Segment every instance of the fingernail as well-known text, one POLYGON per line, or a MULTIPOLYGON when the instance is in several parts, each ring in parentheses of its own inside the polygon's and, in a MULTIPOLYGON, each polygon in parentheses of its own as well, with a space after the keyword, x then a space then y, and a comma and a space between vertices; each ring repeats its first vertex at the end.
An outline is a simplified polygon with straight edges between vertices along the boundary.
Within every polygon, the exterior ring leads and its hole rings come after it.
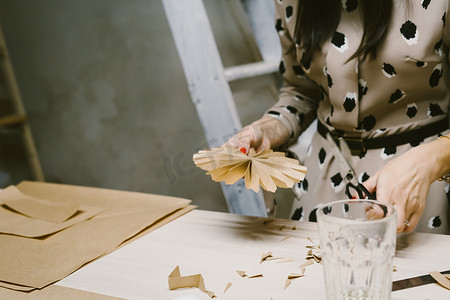
POLYGON ((239 149, 241 150, 240 151, 244 154, 246 154, 246 149, 247 148, 243 147, 239 149))

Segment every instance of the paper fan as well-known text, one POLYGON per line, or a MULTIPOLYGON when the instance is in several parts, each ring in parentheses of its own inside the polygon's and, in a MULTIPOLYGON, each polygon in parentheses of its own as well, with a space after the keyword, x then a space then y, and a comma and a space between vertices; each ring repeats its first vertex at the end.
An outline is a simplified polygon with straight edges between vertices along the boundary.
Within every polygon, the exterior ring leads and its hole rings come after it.
POLYGON ((277 187, 286 188, 290 188, 296 183, 300 182, 305 176, 307 168, 300 165, 298 161, 294 159, 286 157, 284 152, 275 152, 271 150, 267 150, 257 153, 251 148, 248 154, 244 154, 235 147, 231 146, 223 146, 225 147, 214 148, 210 150, 202 150, 193 156, 193 160, 197 167, 207 171, 206 175, 210 175, 213 180, 217 182, 224 182, 227 184, 232 184, 244 177, 246 188, 258 192, 260 186, 265 190, 272 192, 276 191, 277 187))

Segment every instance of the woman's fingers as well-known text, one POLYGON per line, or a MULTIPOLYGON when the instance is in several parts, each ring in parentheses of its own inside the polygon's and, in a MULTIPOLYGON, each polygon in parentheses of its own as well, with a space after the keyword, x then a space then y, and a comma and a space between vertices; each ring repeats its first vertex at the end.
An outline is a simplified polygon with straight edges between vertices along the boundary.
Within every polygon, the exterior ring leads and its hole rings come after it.
POLYGON ((282 145, 289 139, 289 133, 286 127, 277 119, 266 116, 241 129, 238 133, 229 139, 224 145, 230 145, 238 148, 242 153, 248 153, 250 148, 254 148, 258 152, 282 145))
POLYGON ((413 213, 407 220, 405 217, 403 232, 412 232, 414 228, 418 225, 420 218, 421 214, 417 213, 413 213))
POLYGON ((390 179, 383 176, 382 169, 372 176, 366 181, 365 180, 364 185, 368 191, 372 193, 375 191, 377 192, 377 200, 386 203, 393 205, 397 211, 397 232, 403 232, 405 225, 404 223, 406 212, 405 204, 402 200, 402 196, 398 195, 396 191, 395 186, 389 183, 390 179), (382 180, 386 178, 388 180, 382 180))
POLYGON ((250 147, 255 147, 259 144, 258 141, 259 136, 258 135, 259 129, 255 128, 255 126, 250 125, 245 127, 235 135, 228 140, 229 141, 226 141, 224 145, 227 145, 232 146, 238 148, 241 152, 246 153, 248 153, 250 147))

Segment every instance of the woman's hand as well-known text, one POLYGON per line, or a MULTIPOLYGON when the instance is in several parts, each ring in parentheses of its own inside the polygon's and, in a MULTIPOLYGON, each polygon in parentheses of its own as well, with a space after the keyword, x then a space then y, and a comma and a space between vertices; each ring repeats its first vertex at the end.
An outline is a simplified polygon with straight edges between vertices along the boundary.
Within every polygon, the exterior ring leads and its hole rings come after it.
POLYGON ((450 142, 441 138, 430 143, 418 146, 410 150, 389 162, 384 166, 364 183, 369 192, 376 192, 377 200, 394 205, 397 209, 398 216, 397 221, 397 232, 411 232, 417 225, 425 207, 427 194, 431 183, 448 172, 450 165, 449 155, 450 151, 450 142))
POLYGON ((283 125, 281 121, 275 118, 267 116, 264 117, 243 128, 234 136, 227 141, 224 145, 231 145, 237 147, 242 153, 248 153, 250 148, 254 148, 258 152, 263 150, 272 149, 282 145, 289 139, 289 133, 287 128, 283 125))

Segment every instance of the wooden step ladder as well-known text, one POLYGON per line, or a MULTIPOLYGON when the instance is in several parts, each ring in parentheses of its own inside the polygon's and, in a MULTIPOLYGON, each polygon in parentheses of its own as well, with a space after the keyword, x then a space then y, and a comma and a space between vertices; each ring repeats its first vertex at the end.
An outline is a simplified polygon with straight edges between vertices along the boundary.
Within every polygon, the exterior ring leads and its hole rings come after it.
POLYGON ((45 181, 44 177, 32 135, 27 117, 17 83, 4 37, 0 26, 0 70, 1 74, 0 79, 2 79, 7 93, 7 99, 11 107, 4 107, 0 108, 0 129, 11 128, 19 130, 22 138, 25 149, 25 152, 30 165, 31 173, 35 181, 45 181))

